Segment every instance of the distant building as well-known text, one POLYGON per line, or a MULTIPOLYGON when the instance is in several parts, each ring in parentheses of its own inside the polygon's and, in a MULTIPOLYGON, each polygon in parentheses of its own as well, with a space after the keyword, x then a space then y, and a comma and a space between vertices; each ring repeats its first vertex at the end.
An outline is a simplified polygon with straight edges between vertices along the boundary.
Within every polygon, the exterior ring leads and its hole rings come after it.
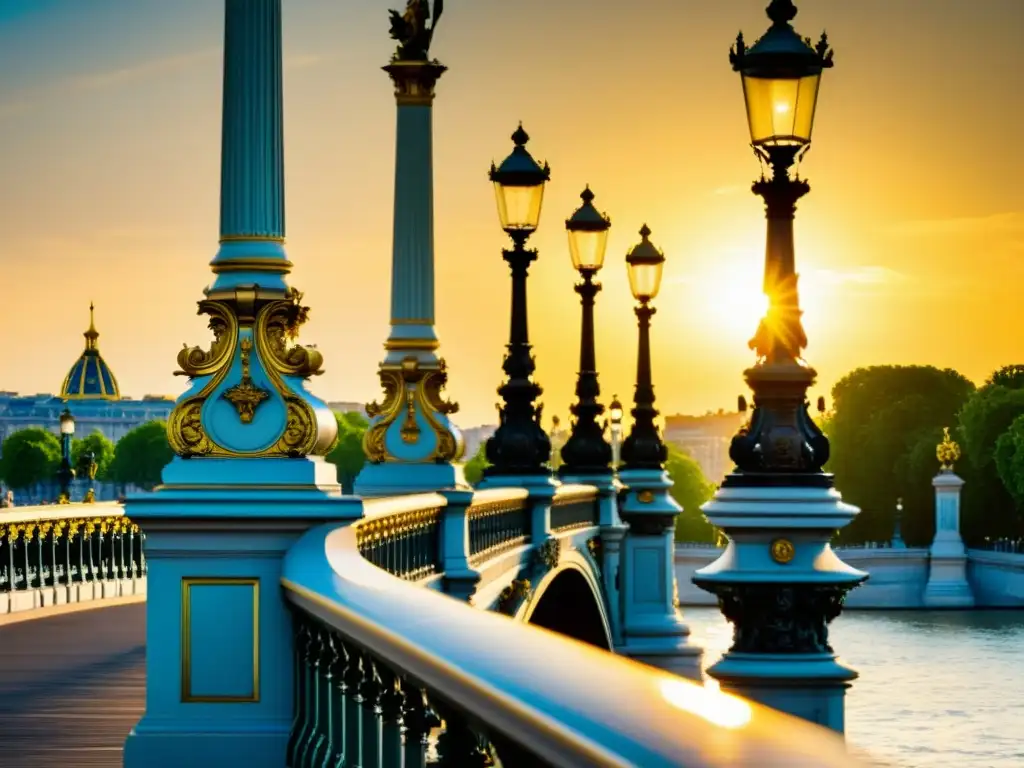
POLYGON ((732 469, 733 463, 729 457, 729 447, 732 438, 747 418, 746 414, 720 410, 716 413, 709 412, 703 416, 675 415, 666 417, 664 434, 666 441, 686 450, 699 464, 706 478, 713 483, 720 483, 732 469))
POLYGON ((94 307, 90 304, 90 325, 85 334, 85 348, 71 367, 58 395, 42 394, 23 396, 13 392, 0 392, 0 442, 15 431, 32 427, 40 428, 59 434, 59 416, 67 406, 75 418, 77 438, 98 430, 115 443, 133 428, 153 420, 167 420, 174 404, 174 398, 163 395, 148 395, 139 400, 122 396, 113 372, 99 352, 97 342, 99 335, 94 322, 94 307))
POLYGON ((463 437, 465 446, 465 451, 463 457, 463 461, 467 461, 473 457, 484 443, 493 435, 497 428, 497 425, 482 425, 465 429, 459 428, 463 437))

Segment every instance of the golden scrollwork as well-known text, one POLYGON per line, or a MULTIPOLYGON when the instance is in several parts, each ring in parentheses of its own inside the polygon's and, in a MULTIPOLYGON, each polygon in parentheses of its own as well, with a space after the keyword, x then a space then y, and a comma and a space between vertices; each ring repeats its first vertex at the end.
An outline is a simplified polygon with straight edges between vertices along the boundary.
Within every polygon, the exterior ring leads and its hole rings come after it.
POLYGON ((437 369, 426 372, 418 389, 419 398, 423 414, 431 429, 435 434, 437 442, 431 459, 441 462, 456 461, 463 456, 464 446, 461 440, 457 440, 455 435, 447 425, 437 418, 436 414, 450 415, 458 412, 459 404, 442 399, 441 392, 447 384, 447 372, 445 360, 440 359, 437 369))
POLYGON ((949 427, 944 427, 943 434, 943 439, 936 449, 936 456, 940 463, 942 472, 953 472, 954 464, 961 456, 961 451, 959 445, 951 439, 949 427))
POLYGON ((309 308, 301 305, 303 293, 290 288, 285 299, 271 302, 262 308, 257 315, 254 334, 261 359, 267 367, 281 375, 305 378, 322 373, 323 356, 315 347, 292 344, 298 337, 300 328, 308 319, 309 308))
POLYGON ((436 444, 430 456, 423 458, 427 461, 446 462, 456 460, 463 454, 464 444, 437 414, 449 415, 458 411, 458 405, 444 400, 440 394, 447 381, 446 363, 441 359, 435 367, 423 368, 415 357, 410 355, 403 360, 400 366, 382 365, 379 373, 385 396, 381 403, 370 403, 366 413, 377 420, 364 435, 364 451, 371 462, 381 463, 389 458, 385 443, 385 435, 404 410, 405 416, 400 432, 403 441, 412 445, 420 438, 420 426, 416 419, 417 407, 436 438, 436 444))
POLYGON ((186 375, 193 378, 213 374, 225 367, 234 352, 234 344, 237 337, 237 321, 231 306, 221 301, 203 300, 199 304, 198 313, 210 315, 208 326, 213 333, 214 339, 209 350, 203 350, 200 346, 189 347, 186 343, 176 357, 180 371, 175 371, 174 375, 186 375))
POLYGON ((302 293, 290 288, 284 297, 262 302, 257 293, 237 291, 234 299, 200 301, 200 312, 210 314, 215 340, 209 352, 196 347, 183 349, 178 360, 184 374, 211 376, 199 392, 176 405, 168 420, 168 436, 172 448, 179 456, 242 457, 325 455, 337 437, 334 421, 322 424, 314 407, 285 381, 285 377, 305 378, 321 372, 323 357, 315 348, 293 345, 300 327, 308 318, 308 307, 301 305, 302 293), (243 452, 217 444, 206 432, 202 418, 203 407, 231 369, 232 360, 238 346, 242 364, 242 382, 224 393, 224 397, 234 404, 243 423, 251 423, 256 406, 275 394, 254 385, 249 374, 249 356, 254 349, 273 389, 285 403, 286 425, 279 438, 266 450, 243 452), (252 328, 252 337, 240 338, 240 325, 252 328))
POLYGON ((256 407, 271 396, 268 391, 255 385, 250 375, 250 356, 253 345, 249 337, 241 339, 240 349, 242 372, 241 381, 237 384, 224 392, 223 397, 234 405, 237 410, 242 423, 247 424, 252 422, 256 407))

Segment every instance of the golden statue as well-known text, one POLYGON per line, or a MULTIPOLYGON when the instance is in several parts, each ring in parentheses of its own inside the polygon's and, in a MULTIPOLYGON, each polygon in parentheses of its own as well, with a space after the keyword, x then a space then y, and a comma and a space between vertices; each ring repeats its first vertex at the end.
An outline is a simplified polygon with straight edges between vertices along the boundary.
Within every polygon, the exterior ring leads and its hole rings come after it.
POLYGON ((949 427, 944 427, 943 434, 943 441, 936 447, 936 455, 940 463, 942 472, 952 472, 954 463, 961 457, 961 451, 959 445, 951 439, 949 427))

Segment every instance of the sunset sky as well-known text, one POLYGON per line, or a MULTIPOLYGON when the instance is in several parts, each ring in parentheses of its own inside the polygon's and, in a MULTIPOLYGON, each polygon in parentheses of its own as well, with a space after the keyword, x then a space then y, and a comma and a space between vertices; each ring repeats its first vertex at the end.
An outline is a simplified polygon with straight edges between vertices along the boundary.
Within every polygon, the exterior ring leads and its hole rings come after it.
MULTIPOLYGON (((656 390, 663 414, 733 407, 752 354, 746 346, 759 314, 765 225, 761 202, 748 189, 759 168, 750 149, 739 77, 730 70, 728 48, 741 28, 750 42, 766 29, 765 0, 517 0, 448 0, 431 52, 450 68, 440 81, 434 109, 437 325, 463 427, 493 421, 508 327, 509 277, 487 169, 511 150, 510 135, 520 118, 532 138, 529 149, 552 168, 530 281, 530 320, 546 414, 568 415, 578 358, 579 308, 563 224, 588 182, 613 223, 597 309, 598 366, 606 399, 633 394, 636 329, 623 258, 646 220, 668 260, 652 334, 656 390)), ((126 394, 180 393, 185 382, 171 375, 182 343, 208 345, 210 336, 196 310, 217 247, 223 0, 1 0, 0 10, 0 225, 4 234, 3 390, 55 392, 82 347, 90 300, 96 301, 101 350, 126 394)), ((813 186, 797 214, 797 257, 810 363, 819 371, 818 395, 857 365, 918 363, 954 367, 978 382, 997 366, 1024 359, 1024 143, 1021 139, 1024 3, 1019 0, 804 0, 795 27, 814 39, 827 27, 837 63, 823 78, 813 147, 801 169, 813 186)), ((388 329, 395 111, 391 84, 380 68, 393 52, 386 11, 405 0, 284 0, 287 249, 295 268, 291 279, 313 310, 302 339, 324 352, 326 372, 310 388, 325 399, 363 401, 379 397, 376 371, 388 329)))

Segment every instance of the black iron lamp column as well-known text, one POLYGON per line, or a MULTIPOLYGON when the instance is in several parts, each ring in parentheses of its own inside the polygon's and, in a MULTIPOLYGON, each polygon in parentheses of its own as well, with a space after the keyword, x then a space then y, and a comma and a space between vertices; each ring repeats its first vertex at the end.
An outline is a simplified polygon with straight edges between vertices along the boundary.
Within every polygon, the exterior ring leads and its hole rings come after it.
POLYGON ((561 450, 562 464, 558 471, 561 477, 609 474, 613 450, 604 437, 605 424, 598 421, 605 408, 596 400, 600 394, 596 364, 594 321, 595 298, 602 286, 594 278, 603 265, 611 221, 591 204, 594 197, 588 185, 581 195, 583 203, 566 222, 572 262, 583 278, 574 288, 581 298, 582 308, 580 363, 576 388, 577 401, 570 409, 575 418, 569 438, 561 450))
POLYGON ((801 319, 795 266, 793 225, 797 201, 809 192, 809 185, 791 170, 809 148, 821 75, 834 61, 825 34, 814 47, 790 25, 798 11, 791 0, 772 0, 767 10, 772 26, 748 49, 741 33, 729 55, 733 69, 741 74, 752 146, 759 159, 771 168, 751 188, 765 203, 768 227, 763 285, 769 307, 750 344, 758 359, 743 375, 753 393, 754 407, 749 421, 731 441, 730 456, 737 465, 702 511, 730 539, 725 552, 715 562, 697 571, 691 579, 697 586, 716 595, 722 613, 733 626, 733 642, 727 653, 707 671, 725 689, 841 732, 844 731, 844 692, 858 674, 837 661, 828 637, 828 624, 840 614, 846 593, 868 577, 840 560, 829 546, 835 531, 851 522, 859 510, 842 502, 830 475, 822 470, 829 457, 829 443, 809 414, 808 390, 817 374, 801 357, 807 342, 801 319))
POLYGON ((95 491, 93 484, 98 468, 94 452, 89 450, 82 453, 80 457, 78 471, 79 477, 87 481, 87 487, 83 497, 83 503, 94 503, 95 499, 95 491))
POLYGON ((649 239, 651 231, 645 224, 640 231, 641 241, 626 256, 631 291, 638 303, 635 310, 638 319, 639 335, 632 429, 622 445, 622 464, 617 475, 626 490, 620 497, 619 514, 628 527, 622 546, 622 567, 623 642, 621 652, 635 659, 695 680, 701 680, 701 649, 689 641, 690 632, 679 610, 675 587, 674 536, 676 519, 682 509, 670 493, 673 483, 663 467, 669 453, 657 427, 650 344, 650 324, 656 309, 651 305, 660 288, 665 256, 649 239))
POLYGON ((657 295, 660 285, 665 257, 649 240, 651 231, 645 223, 640 231, 642 241, 630 251, 627 257, 630 285, 634 298, 639 302, 635 310, 639 324, 639 334, 636 381, 634 401, 635 405, 631 413, 634 419, 632 428, 621 449, 624 470, 661 470, 667 457, 667 449, 654 422, 659 413, 654 406, 655 398, 652 380, 650 346, 650 322, 656 311, 651 302, 657 295))
POLYGON ((75 420, 69 409, 65 408, 60 417, 61 449, 61 460, 57 475, 60 486, 60 492, 58 503, 69 503, 71 495, 71 484, 75 476, 71 461, 71 444, 75 429, 75 420))
POLYGON ((513 248, 504 250, 502 255, 511 268, 512 284, 510 335, 503 367, 508 380, 497 390, 505 405, 499 405, 499 426, 486 445, 486 457, 490 465, 485 471, 485 479, 501 477, 551 475, 547 466, 552 444, 540 424, 542 406, 534 403, 544 390, 531 379, 535 368, 528 332, 526 281, 530 264, 537 258, 537 250, 524 247, 538 225, 543 201, 544 186, 551 176, 547 162, 541 167, 525 148, 530 138, 520 125, 511 137, 515 145, 511 154, 497 168, 492 164, 490 178, 494 184, 501 227, 513 241, 513 248))

